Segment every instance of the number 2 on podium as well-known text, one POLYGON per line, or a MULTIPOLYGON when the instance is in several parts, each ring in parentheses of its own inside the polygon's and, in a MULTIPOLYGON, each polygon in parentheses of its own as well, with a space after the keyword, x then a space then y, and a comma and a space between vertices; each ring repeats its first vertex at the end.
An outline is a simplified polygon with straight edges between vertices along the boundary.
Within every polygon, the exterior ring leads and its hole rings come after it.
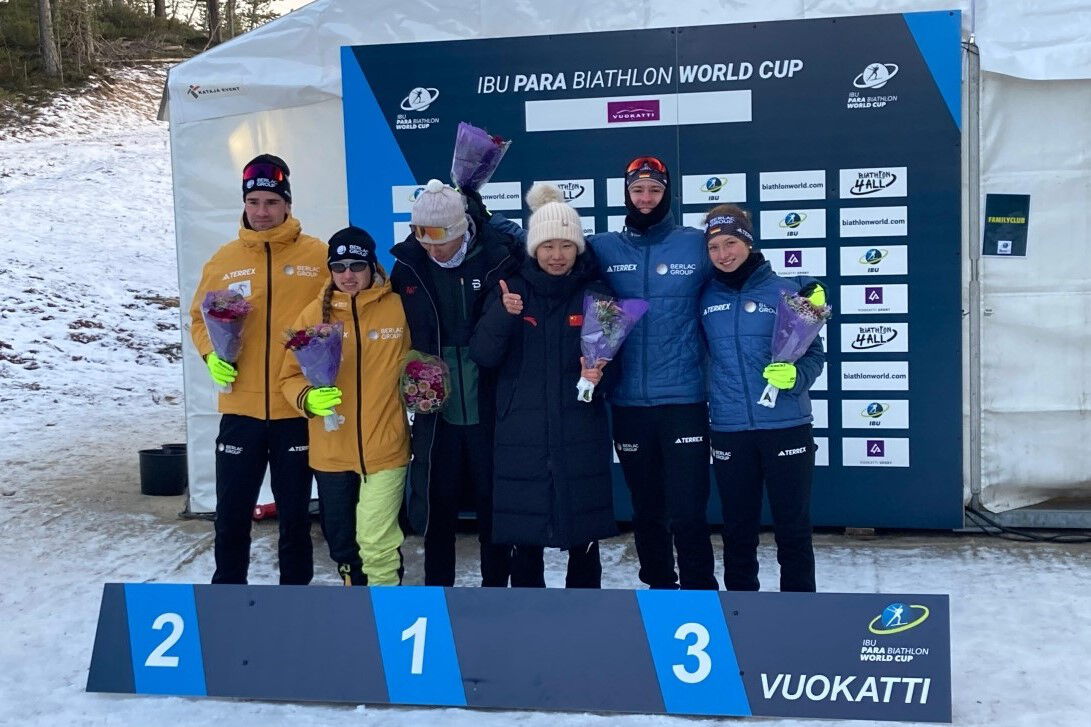
POLYGON ((413 647, 410 674, 419 675, 423 673, 423 663, 427 625, 427 617, 419 617, 412 625, 402 631, 401 636, 402 641, 413 639, 413 647))
POLYGON ((180 640, 184 630, 184 621, 178 613, 162 613, 154 621, 151 628, 157 631, 161 630, 167 625, 171 626, 171 631, 163 640, 148 656, 143 665, 149 667, 167 667, 176 668, 179 664, 179 657, 172 655, 167 657, 166 652, 180 640))

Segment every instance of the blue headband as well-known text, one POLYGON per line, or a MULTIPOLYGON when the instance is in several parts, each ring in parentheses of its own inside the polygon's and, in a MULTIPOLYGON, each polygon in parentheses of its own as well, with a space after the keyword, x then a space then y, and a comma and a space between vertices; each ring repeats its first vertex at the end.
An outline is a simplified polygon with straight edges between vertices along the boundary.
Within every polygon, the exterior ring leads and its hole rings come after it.
POLYGON ((706 223, 705 230, 706 241, 720 235, 731 235, 752 244, 753 240, 749 221, 744 218, 738 218, 728 215, 711 217, 706 223))

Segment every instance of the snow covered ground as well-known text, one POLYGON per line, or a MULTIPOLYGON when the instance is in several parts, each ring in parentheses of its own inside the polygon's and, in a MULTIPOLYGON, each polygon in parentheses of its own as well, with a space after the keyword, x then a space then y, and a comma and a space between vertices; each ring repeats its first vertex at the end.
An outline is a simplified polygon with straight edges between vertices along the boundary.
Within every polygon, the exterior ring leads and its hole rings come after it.
MULTIPOLYGON (((153 119, 161 74, 138 70, 79 99, 64 99, 19 128, 0 131, 0 442, 0 725, 140 725, 144 724, 325 725, 649 725, 661 727, 691 723, 689 718, 367 707, 86 694, 84 690, 103 582, 205 582, 212 571, 210 523, 179 519, 183 499, 140 496, 136 450, 184 439, 176 280, 167 130, 153 119)), ((1085 725, 1091 704, 1086 675, 1091 633, 1083 614, 1091 600, 1091 545, 1017 544, 981 536, 912 535, 863 540, 821 534, 816 545, 820 588, 827 591, 949 593, 952 605, 954 722, 961 725, 1085 725)), ((607 587, 637 587, 631 537, 603 544, 607 587)), ((256 526, 252 582, 274 583, 275 524, 264 521, 256 526)), ((461 541, 459 585, 473 585, 473 536, 461 541)), ((407 549, 408 581, 421 582, 420 541, 411 540, 407 549)), ((336 583, 315 527, 319 584, 336 583)), ((775 582, 775 552, 764 538, 761 555, 766 584, 775 582)), ((563 559, 554 552, 546 560, 550 585, 563 582, 563 559)))

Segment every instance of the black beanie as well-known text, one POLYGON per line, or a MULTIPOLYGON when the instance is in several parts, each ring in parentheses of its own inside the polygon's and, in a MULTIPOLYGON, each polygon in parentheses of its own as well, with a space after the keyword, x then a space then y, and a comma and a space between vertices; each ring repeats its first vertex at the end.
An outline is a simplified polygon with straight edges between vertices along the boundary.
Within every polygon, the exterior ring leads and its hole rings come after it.
POLYGON ((292 201, 289 178, 290 172, 287 164, 279 157, 268 154, 261 154, 256 157, 246 164, 243 170, 242 191, 244 200, 248 193, 255 191, 267 191, 275 193, 282 197, 290 205, 292 201))
POLYGON ((376 263, 376 243, 369 233, 362 229, 354 226, 349 226, 337 232, 330 238, 327 259, 327 264, 339 261, 359 261, 367 263, 373 275, 375 273, 376 263))

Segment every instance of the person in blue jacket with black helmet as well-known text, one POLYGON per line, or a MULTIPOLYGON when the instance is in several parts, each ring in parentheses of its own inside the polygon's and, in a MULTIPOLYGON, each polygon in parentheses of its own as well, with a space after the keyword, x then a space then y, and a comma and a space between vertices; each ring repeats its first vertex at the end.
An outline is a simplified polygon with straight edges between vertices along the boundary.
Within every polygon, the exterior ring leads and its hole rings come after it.
POLYGON ((676 225, 671 214, 670 177, 665 163, 654 157, 638 157, 627 165, 625 180, 626 225, 623 231, 596 234, 589 239, 604 278, 619 297, 645 299, 650 307, 620 349, 621 376, 611 397, 614 446, 632 497, 634 537, 640 565, 639 579, 653 588, 717 589, 713 554, 706 516, 709 488, 708 414, 702 368, 704 352, 699 325, 698 298, 712 271, 701 231, 676 225))
POLYGON ((724 583, 727 590, 759 590, 757 551, 763 490, 768 494, 780 566, 780 591, 816 591, 810 515, 810 497, 816 447, 812 434, 812 415, 808 391, 821 373, 825 357, 819 336, 796 363, 770 363, 771 342, 781 291, 800 292, 816 305, 825 305, 825 291, 813 278, 777 276, 761 253, 753 250, 752 226, 747 213, 736 205, 719 205, 707 214, 705 235, 708 255, 716 271, 700 298, 701 322, 709 350, 708 381, 713 467, 723 509, 724 583), (772 409, 756 403, 768 383, 780 390, 772 409))

